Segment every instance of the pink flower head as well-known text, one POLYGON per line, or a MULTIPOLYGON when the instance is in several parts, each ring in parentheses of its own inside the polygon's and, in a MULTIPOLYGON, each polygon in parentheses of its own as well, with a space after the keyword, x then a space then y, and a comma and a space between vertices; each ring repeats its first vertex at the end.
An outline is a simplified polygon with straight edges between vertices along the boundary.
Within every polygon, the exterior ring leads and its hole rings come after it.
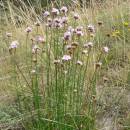
POLYGON ((41 36, 37 36, 35 39, 36 42, 40 43, 44 43, 45 41, 45 39, 41 36))
POLYGON ((83 36, 85 34, 81 31, 76 31, 77 36, 83 36))
POLYGON ((104 53, 108 53, 109 52, 109 48, 106 46, 107 47, 103 47, 103 51, 104 53))
POLYGON ((73 33, 74 32, 74 28, 71 26, 69 26, 68 29, 69 32, 73 33))
POLYGON ((62 11, 60 12, 67 13, 68 9, 66 6, 64 6, 59 10, 62 11))
POLYGON ((64 33, 64 39, 66 40, 70 40, 71 38, 71 32, 68 31, 64 33))
POLYGON ((71 60, 71 56, 69 55, 64 55, 62 58, 63 61, 67 61, 71 60))
POLYGON ((68 17, 65 16, 61 18, 61 23, 66 24, 68 21, 68 17))
POLYGON ((56 8, 52 8, 52 14, 55 15, 59 15, 59 10, 56 8))
POLYGON ((61 20, 60 18, 56 18, 52 21, 51 25, 52 27, 61 28, 62 27, 61 20))
POLYGON ((44 17, 46 17, 50 16, 50 12, 49 11, 45 11, 43 14, 44 17))
POLYGON ((27 27, 25 30, 25 32, 29 33, 32 32, 32 28, 31 27, 27 27))
POLYGON ((19 43, 18 41, 13 41, 10 45, 9 49, 16 49, 18 47, 19 43))

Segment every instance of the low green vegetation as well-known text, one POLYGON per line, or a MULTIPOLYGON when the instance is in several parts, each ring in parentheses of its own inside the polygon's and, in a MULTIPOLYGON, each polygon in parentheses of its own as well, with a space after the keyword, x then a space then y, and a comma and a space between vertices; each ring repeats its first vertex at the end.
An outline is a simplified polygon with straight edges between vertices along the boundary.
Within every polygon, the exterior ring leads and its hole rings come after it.
POLYGON ((20 7, 8 0, 4 7, 2 0, 1 16, 0 41, 1 50, 0 48, 0 104, 0 129, 4 130, 8 129, 13 130, 66 130, 97 130, 102 129, 111 130, 115 129, 120 130, 129 130, 130 128, 129 118, 130 112, 130 62, 130 20, 129 1, 116 1, 106 1, 102 2, 90 1, 90 6, 81 6, 82 1, 71 1, 71 3, 66 6, 65 2, 59 2, 53 1, 43 8, 40 2, 32 3, 25 4, 24 1, 19 1, 20 7))

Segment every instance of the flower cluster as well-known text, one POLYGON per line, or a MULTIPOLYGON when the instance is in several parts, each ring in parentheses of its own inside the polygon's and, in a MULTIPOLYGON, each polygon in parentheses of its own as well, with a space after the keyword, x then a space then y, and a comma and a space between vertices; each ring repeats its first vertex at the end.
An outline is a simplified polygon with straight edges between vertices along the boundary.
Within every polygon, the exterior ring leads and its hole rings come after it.
MULTIPOLYGON (((81 110, 84 105, 84 97, 86 94, 83 90, 93 91, 89 93, 91 98, 96 101, 95 93, 95 88, 96 82, 95 78, 97 72, 101 69, 103 64, 107 57, 110 50, 109 45, 105 42, 105 46, 99 45, 101 46, 96 45, 98 40, 96 38, 100 27, 102 30, 102 21, 99 21, 97 26, 91 23, 82 25, 81 17, 78 13, 74 12, 70 18, 68 15, 68 9, 65 5, 59 9, 55 7, 55 5, 52 1, 52 9, 48 11, 48 10, 42 12, 42 18, 36 18, 36 22, 32 25, 28 25, 23 32, 24 32, 26 40, 24 44, 22 41, 20 46, 18 41, 12 41, 9 46, 9 50, 10 54, 15 54, 17 55, 16 51, 18 47, 25 47, 25 51, 26 53, 24 57, 26 61, 25 63, 27 67, 27 73, 29 69, 29 75, 25 74, 24 78, 31 78, 28 83, 26 79, 27 84, 29 84, 30 88, 35 90, 32 91, 34 97, 31 100, 34 107, 33 109, 40 110, 40 105, 43 104, 48 106, 44 108, 49 108, 50 106, 54 106, 54 102, 57 104, 55 106, 56 108, 54 112, 52 108, 46 113, 50 113, 50 110, 54 113, 52 119, 60 119, 60 117, 64 117, 66 113, 60 110, 64 110, 70 114, 72 111, 72 115, 77 115, 81 114, 81 110), (40 102, 43 89, 44 89, 45 93, 44 97, 47 102, 49 98, 49 104, 45 102, 45 104, 40 102), (88 86, 85 86, 85 82, 87 75, 92 70, 91 74, 96 74, 91 76, 88 79, 88 86), (58 114, 63 112, 63 116, 58 114), (29 58, 31 62, 27 62, 29 58), (55 100, 50 100, 52 97, 55 100), (36 95, 36 100, 34 99, 36 95), (89 71, 89 67, 91 68, 89 71), (89 88, 85 88, 89 86, 89 88), (92 84, 92 90, 91 87, 92 84)), ((11 33, 6 33, 9 42, 13 38, 11 33)), ((90 103, 91 106, 88 107, 88 109, 92 108, 93 103, 90 103)), ((57 128, 62 130, 63 129, 57 126, 57 128)), ((126 22, 124 26, 127 26, 126 22)), ((116 34, 119 35, 117 31, 116 34)), ((39 110, 38 115, 39 117, 39 110)))

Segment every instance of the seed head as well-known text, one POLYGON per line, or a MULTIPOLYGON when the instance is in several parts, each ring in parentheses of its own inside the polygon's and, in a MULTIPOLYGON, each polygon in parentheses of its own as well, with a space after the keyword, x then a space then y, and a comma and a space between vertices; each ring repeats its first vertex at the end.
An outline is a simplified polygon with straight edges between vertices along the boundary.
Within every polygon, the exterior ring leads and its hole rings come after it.
POLYGON ((101 67, 102 66, 102 62, 98 62, 97 64, 96 62, 96 69, 101 67))
POLYGON ((59 60, 55 59, 57 60, 54 60, 54 64, 58 64, 61 63, 61 60, 57 59, 59 60))
POLYGON ((106 77, 103 77, 103 81, 106 82, 110 80, 106 77))
POLYGON ((84 44, 84 48, 92 48, 93 47, 93 43, 91 42, 87 42, 89 43, 84 44))
POLYGON ((90 33, 90 37, 93 38, 95 37, 95 34, 94 33, 90 33))
POLYGON ((35 54, 36 54, 38 50, 39 50, 41 49, 37 46, 39 45, 34 45, 32 49, 32 53, 35 54))
POLYGON ((66 45, 66 49, 69 50, 73 49, 72 48, 72 45, 68 44, 70 45, 66 45))
POLYGON ((40 26, 41 22, 40 24, 40 21, 38 21, 34 23, 36 26, 40 26))
POLYGON ((53 21, 51 20, 53 19, 49 18, 46 20, 50 23, 53 21))
POLYGON ((74 46, 75 48, 80 44, 78 42, 74 42, 71 44, 73 48, 74 46))
POLYGON ((104 24, 103 23, 102 21, 98 21, 98 25, 100 26, 104 24))
POLYGON ((107 33, 106 36, 109 37, 112 35, 109 33, 107 33))
POLYGON ((88 51, 87 50, 83 50, 82 53, 83 54, 88 54, 88 51))

